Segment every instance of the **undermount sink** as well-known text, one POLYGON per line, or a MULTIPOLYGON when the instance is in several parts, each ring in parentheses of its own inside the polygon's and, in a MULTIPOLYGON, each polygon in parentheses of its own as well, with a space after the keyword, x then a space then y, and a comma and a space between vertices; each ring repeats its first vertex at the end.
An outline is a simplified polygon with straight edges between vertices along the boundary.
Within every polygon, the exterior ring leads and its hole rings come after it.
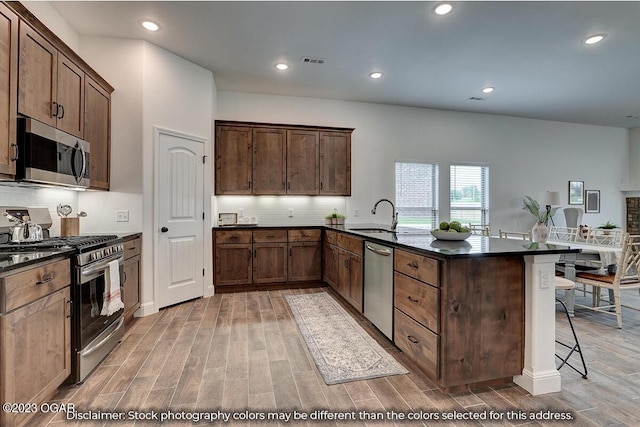
POLYGON ((391 233, 392 231, 384 229, 378 228, 350 228, 350 230, 365 233, 391 233))

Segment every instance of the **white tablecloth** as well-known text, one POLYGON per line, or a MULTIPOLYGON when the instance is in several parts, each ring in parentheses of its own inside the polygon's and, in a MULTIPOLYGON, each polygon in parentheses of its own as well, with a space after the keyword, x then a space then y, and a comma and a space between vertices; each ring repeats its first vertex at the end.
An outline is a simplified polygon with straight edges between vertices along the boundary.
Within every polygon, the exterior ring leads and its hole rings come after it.
POLYGON ((579 242, 555 241, 550 240, 546 242, 551 244, 568 246, 572 248, 578 248, 583 249, 581 253, 576 254, 576 259, 594 259, 594 254, 597 254, 601 263, 605 267, 611 265, 616 265, 622 255, 622 247, 590 244, 579 242))

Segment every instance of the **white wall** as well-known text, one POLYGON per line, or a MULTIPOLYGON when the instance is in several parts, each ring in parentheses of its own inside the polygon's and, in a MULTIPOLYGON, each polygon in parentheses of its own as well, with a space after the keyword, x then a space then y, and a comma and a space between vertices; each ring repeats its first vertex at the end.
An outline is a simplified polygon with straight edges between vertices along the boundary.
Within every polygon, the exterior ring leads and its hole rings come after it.
POLYGON ((628 174, 626 183, 624 187, 629 191, 640 192, 640 127, 629 129, 629 144, 628 167, 628 174))
POLYGON ((115 88, 111 98, 111 143, 110 192, 90 191, 80 195, 79 206, 89 215, 84 219, 83 232, 137 232, 143 230, 143 167, 144 163, 143 150, 143 56, 144 42, 138 40, 101 38, 82 38, 81 43, 81 56, 104 78, 115 88), (115 210, 129 210, 129 222, 116 222, 115 210))
MULTIPOLYGON (((490 166, 490 221, 493 229, 527 230, 533 226, 534 218, 522 209, 522 199, 525 194, 538 198, 546 191, 560 191, 564 207, 567 207, 568 180, 585 181, 585 189, 601 190, 601 214, 584 214, 583 223, 596 226, 609 220, 619 224, 623 223, 623 199, 621 188, 626 178, 627 130, 623 129, 545 121, 472 113, 466 113, 321 99, 278 96, 218 91, 218 119, 347 127, 355 127, 352 139, 352 196, 346 199, 347 217, 354 222, 386 222, 384 216, 371 216, 368 211, 380 197, 394 198, 394 164, 396 160, 405 161, 434 162, 440 165, 441 220, 448 219, 449 206, 448 197, 448 168, 451 163, 470 163, 490 166), (360 217, 354 218, 354 209, 359 209, 360 217)), ((227 207, 223 198, 218 198, 218 210, 222 211, 227 207)), ((556 224, 564 223, 563 215, 556 215, 556 224)), ((281 198, 281 209, 286 207, 286 198, 281 198)))

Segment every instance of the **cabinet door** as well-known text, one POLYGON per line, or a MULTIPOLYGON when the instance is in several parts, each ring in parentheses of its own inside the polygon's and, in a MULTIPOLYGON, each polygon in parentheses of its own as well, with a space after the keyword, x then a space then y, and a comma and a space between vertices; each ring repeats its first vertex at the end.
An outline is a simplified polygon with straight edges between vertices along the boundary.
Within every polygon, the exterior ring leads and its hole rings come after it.
POLYGON ((216 157, 215 182, 215 195, 233 194, 238 195, 245 195, 252 194, 252 131, 250 127, 219 126, 216 130, 216 134, 215 153, 216 157))
POLYGON ((17 87, 18 81, 17 77, 18 67, 18 17, 4 5, 0 2, 0 174, 15 175, 15 158, 17 154, 16 135, 17 103, 17 87))
POLYGON ((20 33, 19 44, 20 48, 19 65, 18 112, 55 127, 57 122, 54 105, 57 95, 57 49, 24 22, 20 21, 20 33))
POLYGON ((99 189, 108 190, 110 183, 110 93, 97 84, 93 79, 86 77, 84 95, 85 95, 84 116, 84 139, 90 143, 90 187, 94 189, 99 189))
POLYGON ((216 245, 215 250, 215 285, 226 285, 249 284, 252 282, 252 249, 251 244, 226 244, 224 245, 216 245))
POLYGON ((340 257, 339 272, 340 270, 339 278, 342 295, 351 305, 359 311, 362 312, 363 302, 363 258, 352 254, 348 252, 343 251, 340 257))
POLYGON ((297 242, 293 243, 289 243, 288 276, 288 281, 318 281, 322 280, 322 270, 321 265, 322 247, 321 242, 297 242))
MULTIPOLYGON (((57 388, 70 375, 70 354, 71 350, 70 331, 70 289, 68 286, 0 317, 0 338, 2 355, 0 366, 0 401, 7 402, 40 403, 49 398, 57 388)), ((17 414, 0 411, 0 425, 22 425, 31 414, 27 413, 17 414)))
POLYGON ((287 244, 283 242, 279 243, 258 243, 253 245, 254 258, 253 261, 253 283, 267 283, 286 282, 287 278, 287 244))
POLYGON ((256 128, 253 131, 253 194, 258 195, 277 195, 286 194, 286 131, 282 129, 256 128))
POLYGON ((323 281, 326 283, 339 293, 341 293, 338 284, 338 251, 336 247, 331 245, 325 244, 323 247, 323 281))
POLYGON ((125 306, 124 309, 125 321, 132 317, 134 313, 140 306, 140 282, 139 284, 140 276, 140 255, 136 255, 136 256, 126 259, 123 265, 124 275, 124 280, 123 287, 124 285, 123 301, 125 306))
POLYGON ((84 108, 85 74, 79 67, 62 54, 58 52, 57 75, 57 96, 56 100, 59 109, 57 117, 57 127, 64 131, 80 138, 84 138, 84 108))
POLYGON ((351 134, 344 132, 320 132, 320 195, 351 195, 351 134))
POLYGON ((299 130, 291 130, 287 132, 287 194, 298 195, 315 195, 319 194, 319 176, 318 172, 319 164, 319 132, 299 130))

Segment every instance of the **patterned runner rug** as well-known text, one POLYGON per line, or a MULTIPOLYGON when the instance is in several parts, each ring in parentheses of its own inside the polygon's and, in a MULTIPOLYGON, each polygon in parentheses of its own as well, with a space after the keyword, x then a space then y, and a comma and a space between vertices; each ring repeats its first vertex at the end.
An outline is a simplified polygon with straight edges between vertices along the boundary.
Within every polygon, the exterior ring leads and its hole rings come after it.
POLYGON ((311 294, 291 295, 285 296, 300 330, 306 342, 310 352, 326 384, 334 384, 399 374, 405 374, 409 372, 388 353, 329 295, 325 292, 311 294))

